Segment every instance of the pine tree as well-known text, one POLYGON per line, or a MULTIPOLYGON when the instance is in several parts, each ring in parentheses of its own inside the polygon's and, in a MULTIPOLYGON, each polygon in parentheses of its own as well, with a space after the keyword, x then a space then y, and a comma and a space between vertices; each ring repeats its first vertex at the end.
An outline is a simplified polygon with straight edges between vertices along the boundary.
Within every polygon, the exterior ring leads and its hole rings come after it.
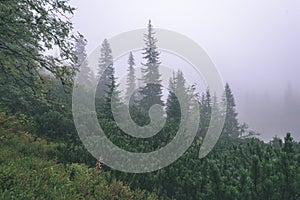
POLYGON ((235 109, 236 104, 235 103, 234 97, 228 83, 227 83, 225 87, 225 96, 227 105, 226 110, 226 114, 225 123, 223 129, 223 135, 225 135, 234 137, 238 137, 240 134, 239 128, 239 124, 237 119, 237 115, 238 115, 235 109))
POLYGON ((294 152, 293 145, 294 142, 292 137, 291 134, 292 133, 287 133, 284 139, 283 151, 287 153, 288 154, 290 154, 294 152))
POLYGON ((98 64, 98 75, 99 82, 97 88, 97 96, 100 97, 104 97, 106 93, 105 91, 108 91, 110 86, 111 86, 111 81, 110 79, 111 77, 114 73, 113 62, 112 51, 107 39, 105 39, 102 44, 100 52, 100 56, 98 64))
POLYGON ((211 112, 211 107, 212 103, 210 91, 208 88, 206 91, 206 98, 204 99, 206 99, 204 103, 205 103, 205 107, 207 109, 205 110, 208 116, 211 112))
POLYGON ((210 126, 212 126, 212 128, 217 128, 220 123, 221 123, 222 117, 223 116, 225 116, 225 109, 223 108, 221 103, 218 98, 216 93, 214 93, 213 97, 212 95, 211 112, 210 117, 212 121, 210 122, 210 126))
POLYGON ((200 121, 201 135, 205 135, 208 129, 211 117, 211 111, 212 107, 211 96, 209 89, 207 89, 205 94, 203 93, 201 97, 201 99, 200 106, 201 104, 200 111, 200 121))
MULTIPOLYGON (((291 166, 299 164, 300 163, 295 160, 297 160, 295 154, 294 146, 294 142, 293 138, 290 133, 287 133, 285 137, 284 138, 284 143, 280 157, 281 157, 281 161, 280 166, 281 164, 281 170, 284 177, 283 179, 282 188, 281 199, 292 199, 291 197, 296 190, 299 190, 299 188, 296 189, 293 185, 292 177, 296 176, 295 172, 291 166)), ((299 169, 298 172, 299 174, 299 169)))
POLYGON ((75 54, 77 58, 76 65, 75 63, 76 68, 81 70, 77 81, 85 86, 85 88, 91 88, 93 85, 93 78, 94 80, 93 74, 88 65, 88 61, 86 60, 87 56, 86 49, 85 49, 87 42, 83 35, 80 34, 75 44, 75 54))
POLYGON ((83 35, 79 34, 78 38, 76 39, 75 48, 75 54, 77 58, 76 60, 75 67, 78 68, 81 66, 86 59, 87 57, 86 49, 85 48, 87 44, 87 40, 85 39, 83 35))
POLYGON ((107 119, 113 120, 112 108, 110 107, 115 106, 117 107, 116 110, 120 111, 121 103, 120 95, 120 91, 118 91, 118 84, 116 83, 116 79, 113 72, 108 78, 109 82, 109 84, 107 84, 107 90, 105 90, 105 96, 104 101, 102 107, 103 105, 102 111, 102 115, 107 119), (111 103, 114 102, 114 104, 111 103))
POLYGON ((177 74, 176 75, 176 88, 177 92, 179 95, 183 95, 184 98, 184 95, 186 99, 187 92, 186 81, 185 79, 182 71, 178 70, 177 74))
POLYGON ((173 76, 169 81, 169 93, 166 105, 167 106, 166 110, 167 114, 169 120, 176 123, 180 123, 181 118, 183 121, 182 116, 181 109, 182 109, 188 112, 190 104, 189 99, 189 92, 190 92, 186 86, 186 81, 183 75, 182 71, 178 70, 179 71, 175 74, 177 75, 173 74, 173 76), (181 105, 178 98, 182 98, 182 100, 181 105))
POLYGON ((113 66, 113 62, 112 51, 110 45, 107 40, 108 39, 105 39, 102 44, 102 46, 100 51, 100 55, 98 69, 98 73, 99 83, 97 87, 96 96, 98 97, 97 99, 96 106, 97 112, 101 117, 99 118, 103 118, 113 120, 112 107, 113 106, 118 106, 117 107, 121 106, 120 92, 118 90, 118 86, 116 82, 115 71, 114 67, 113 66), (112 102, 116 103, 112 106, 112 102))
POLYGON ((151 106, 155 104, 164 105, 162 100, 161 99, 162 95, 161 82, 160 78, 159 69, 158 69, 160 64, 159 57, 159 53, 156 45, 157 41, 157 40, 154 36, 155 33, 152 26, 151 21, 149 21, 148 28, 148 33, 144 35, 145 43, 146 47, 144 49, 143 55, 144 55, 143 59, 147 60, 146 61, 143 65, 145 68, 142 69, 143 76, 143 80, 146 85, 146 86, 141 89, 140 92, 142 96, 142 98, 139 103, 139 107, 141 111, 148 111, 151 106))
POLYGON ((135 66, 135 63, 134 58, 132 52, 130 52, 128 62, 129 65, 127 79, 127 84, 126 95, 125 97, 126 101, 129 101, 135 90, 136 86, 136 81, 135 70, 133 66, 135 66))
POLYGON ((169 92, 166 104, 166 110, 167 116, 168 121, 172 121, 179 123, 180 121, 180 105, 176 96, 174 92, 176 91, 176 76, 173 72, 173 76, 169 81, 169 92))

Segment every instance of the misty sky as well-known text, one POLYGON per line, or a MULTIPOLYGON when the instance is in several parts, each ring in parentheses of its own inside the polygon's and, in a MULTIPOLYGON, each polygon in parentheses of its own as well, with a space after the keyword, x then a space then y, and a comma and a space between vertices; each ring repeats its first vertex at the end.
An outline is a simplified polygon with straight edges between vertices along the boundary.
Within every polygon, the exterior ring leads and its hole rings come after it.
POLYGON ((225 81, 229 83, 235 96, 240 122, 246 122, 253 130, 262 133, 261 139, 269 140, 275 135, 282 137, 286 132, 291 131, 295 139, 300 140, 300 81, 298 77, 300 73, 300 0, 294 0, 215 0, 146 0, 85 0, 72 0, 71 4, 77 8, 75 15, 72 20, 75 24, 75 29, 84 35, 88 41, 87 51, 91 52, 100 45, 104 38, 109 38, 123 32, 146 27, 148 20, 151 19, 154 27, 173 30, 187 36, 198 43, 207 53, 215 64, 225 81))

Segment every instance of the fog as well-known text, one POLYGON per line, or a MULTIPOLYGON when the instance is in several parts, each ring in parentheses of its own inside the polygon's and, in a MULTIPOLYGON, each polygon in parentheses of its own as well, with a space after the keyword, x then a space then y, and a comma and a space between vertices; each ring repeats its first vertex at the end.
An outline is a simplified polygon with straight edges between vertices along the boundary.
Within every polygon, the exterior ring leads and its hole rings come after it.
POLYGON ((142 0, 129 0, 125 1, 117 0, 90 0, 84 1, 72 0, 71 4, 77 8, 75 15, 72 20, 75 24, 75 29, 84 35, 88 41, 87 49, 89 54, 105 39, 123 32, 146 27, 148 20, 151 19, 154 27, 172 30, 185 35, 195 41, 204 48, 220 72, 225 82, 229 83, 235 97, 240 122, 246 122, 250 128, 260 133, 262 139, 269 140, 276 135, 283 137, 286 132, 291 132, 296 140, 300 140, 300 81, 299 77, 300 71, 300 0, 247 0, 243 1, 237 0, 218 1, 214 0, 189 0, 185 1, 179 0, 154 0, 150 1, 142 0))

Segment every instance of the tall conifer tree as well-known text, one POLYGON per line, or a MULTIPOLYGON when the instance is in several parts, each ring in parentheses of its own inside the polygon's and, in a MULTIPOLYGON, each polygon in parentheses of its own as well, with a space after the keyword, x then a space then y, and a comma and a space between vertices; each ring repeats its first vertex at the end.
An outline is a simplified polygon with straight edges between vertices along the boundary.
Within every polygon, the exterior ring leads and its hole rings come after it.
POLYGON ((94 78, 93 74, 91 70, 88 66, 88 61, 86 60, 87 56, 86 49, 87 40, 85 39, 83 35, 79 35, 78 39, 76 40, 75 47, 75 54, 77 58, 75 66, 79 69, 80 67, 80 75, 78 78, 79 83, 82 83, 85 87, 86 88, 91 88, 93 84, 94 78))
POLYGON ((113 61, 112 51, 107 39, 105 39, 102 44, 100 51, 100 56, 98 64, 98 74, 99 82, 97 88, 97 96, 100 97, 104 97, 106 93, 105 91, 108 91, 110 86, 111 86, 111 76, 114 74, 113 61))
POLYGON ((110 45, 107 40, 108 39, 105 39, 102 44, 101 50, 100 51, 100 55, 98 69, 98 78, 100 79, 97 87, 97 91, 98 103, 97 110, 101 117, 113 120, 113 118, 111 106, 120 106, 120 98, 119 93, 120 93, 117 88, 118 86, 116 82, 115 74, 115 70, 113 64, 113 60, 112 51, 110 45), (112 102, 114 102, 117 104, 112 105, 112 102))
POLYGON ((226 83, 225 88, 225 96, 227 105, 226 110, 226 115, 225 122, 223 130, 223 134, 226 135, 234 137, 238 137, 240 134, 239 128, 239 124, 237 119, 237 115, 238 115, 235 108, 236 104, 235 103, 234 97, 228 83, 226 83))
POLYGON ((134 70, 135 63, 134 58, 132 52, 130 52, 128 60, 128 66, 129 64, 127 79, 127 83, 126 94, 125 98, 128 102, 129 101, 131 96, 134 92, 136 87, 136 83, 135 68, 134 70))
POLYGON ((159 60, 159 56, 160 54, 156 45, 157 41, 157 40, 154 35, 155 35, 150 19, 149 21, 148 28, 148 32, 144 35, 145 45, 144 51, 143 53, 144 57, 143 58, 147 62, 143 63, 144 68, 142 70, 143 76, 143 80, 145 84, 145 88, 144 86, 140 91, 142 98, 139 103, 139 106, 142 111, 148 111, 151 106, 155 104, 164 105, 162 99, 161 100, 162 94, 162 89, 159 71, 159 65, 161 64, 159 60))

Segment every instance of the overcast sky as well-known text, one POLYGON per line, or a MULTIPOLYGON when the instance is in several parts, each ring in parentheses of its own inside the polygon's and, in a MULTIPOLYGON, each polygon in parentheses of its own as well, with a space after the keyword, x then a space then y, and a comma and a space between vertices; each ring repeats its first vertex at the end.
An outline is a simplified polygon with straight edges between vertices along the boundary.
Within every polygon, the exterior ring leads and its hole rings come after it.
POLYGON ((235 96, 240 122, 247 122, 252 129, 262 133, 261 139, 269 140, 275 135, 283 136, 288 131, 292 132, 295 139, 300 140, 300 26, 300 0, 294 0, 173 0, 84 0, 72 0, 71 4, 77 8, 75 15, 72 20, 75 24, 75 29, 84 35, 88 41, 87 51, 91 52, 100 45, 104 38, 109 38, 123 32, 146 27, 148 20, 151 19, 154 27, 173 30, 189 37, 203 47, 222 75, 224 80, 229 83, 235 96))

